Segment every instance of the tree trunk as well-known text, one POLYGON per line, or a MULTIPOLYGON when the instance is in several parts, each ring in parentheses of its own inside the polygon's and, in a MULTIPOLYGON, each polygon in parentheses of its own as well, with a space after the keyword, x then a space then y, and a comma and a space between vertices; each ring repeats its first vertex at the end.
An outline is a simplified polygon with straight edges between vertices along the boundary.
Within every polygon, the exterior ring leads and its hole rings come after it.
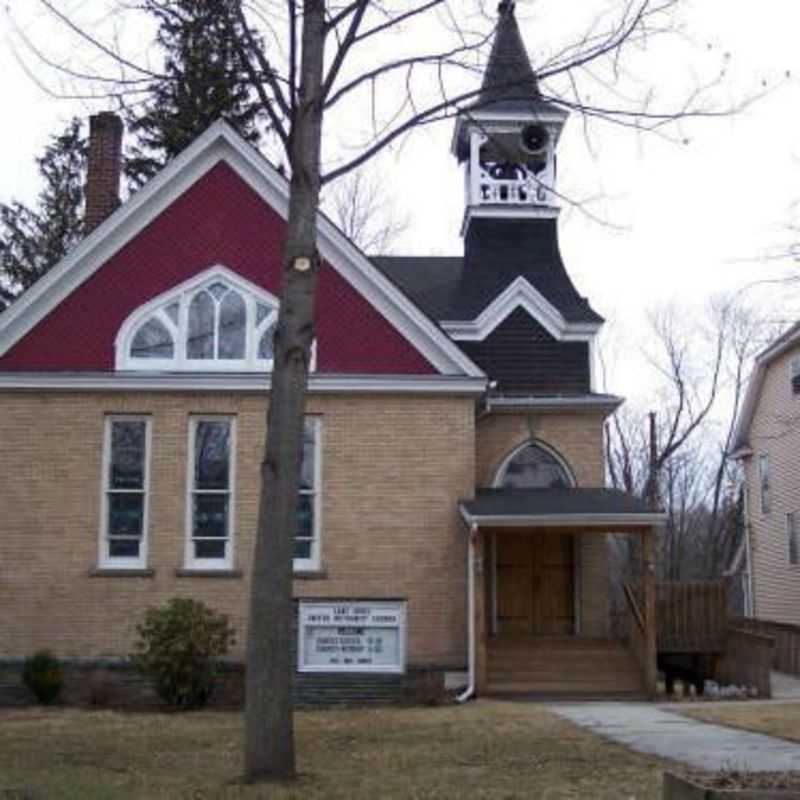
POLYGON ((304 0, 301 72, 297 104, 291 129, 290 162, 292 171, 290 203, 284 252, 284 279, 274 346, 274 364, 265 451, 261 469, 261 489, 256 540, 253 561, 247 649, 245 730, 245 776, 247 780, 286 780, 295 776, 295 764, 292 701, 292 630, 293 626, 292 565, 302 451, 303 417, 313 331, 315 290, 319 261, 316 245, 316 221, 320 189, 320 150, 322 123, 321 90, 324 54, 324 0, 304 0))

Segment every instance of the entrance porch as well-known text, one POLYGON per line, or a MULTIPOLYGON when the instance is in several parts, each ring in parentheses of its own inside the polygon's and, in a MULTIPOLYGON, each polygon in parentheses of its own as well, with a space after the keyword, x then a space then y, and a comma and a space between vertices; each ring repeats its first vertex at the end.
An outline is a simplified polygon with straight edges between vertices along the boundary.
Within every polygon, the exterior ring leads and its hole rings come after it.
POLYGON ((470 605, 474 657, 473 676, 478 694, 568 697, 654 696, 656 687, 655 588, 653 564, 653 534, 665 515, 649 510, 640 499, 606 489, 496 489, 479 491, 475 500, 461 503, 461 513, 470 530, 470 559, 472 566, 470 605), (642 563, 639 598, 630 593, 631 633, 626 640, 609 637, 609 598, 611 589, 608 568, 606 535, 611 533, 635 535, 641 543, 642 563))

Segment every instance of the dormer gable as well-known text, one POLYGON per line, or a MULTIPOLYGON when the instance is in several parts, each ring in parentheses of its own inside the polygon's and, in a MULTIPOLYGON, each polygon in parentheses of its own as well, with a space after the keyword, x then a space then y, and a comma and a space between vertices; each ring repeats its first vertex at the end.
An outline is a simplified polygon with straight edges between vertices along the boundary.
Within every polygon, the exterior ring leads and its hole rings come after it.
MULTIPOLYGON (((182 323, 170 321, 169 292, 213 276, 201 274, 215 264, 223 269, 220 291, 238 287, 227 303, 225 312, 235 318, 241 309, 237 297, 256 314, 252 338, 268 323, 257 319, 259 307, 273 309, 282 284, 282 249, 288 203, 288 181, 224 122, 216 123, 170 163, 157 176, 99 225, 59 264, 0 316, 0 377, 9 385, 15 382, 10 373, 100 373, 144 371, 144 359, 131 355, 129 337, 137 310, 154 311, 149 335, 164 345, 159 356, 169 352, 168 339, 174 340, 174 349, 157 370, 158 357, 151 359, 150 372, 186 372, 191 360, 180 341, 182 323)), ((477 392, 485 376, 431 319, 388 279, 321 213, 318 219, 318 243, 321 259, 316 320, 318 371, 329 374, 461 376, 476 380, 477 392)), ((216 371, 258 371, 269 359, 259 358, 258 349, 265 339, 261 334, 257 346, 247 339, 244 357, 225 357, 203 360, 216 371)), ((199 301, 218 319, 223 310, 215 297, 199 301)))

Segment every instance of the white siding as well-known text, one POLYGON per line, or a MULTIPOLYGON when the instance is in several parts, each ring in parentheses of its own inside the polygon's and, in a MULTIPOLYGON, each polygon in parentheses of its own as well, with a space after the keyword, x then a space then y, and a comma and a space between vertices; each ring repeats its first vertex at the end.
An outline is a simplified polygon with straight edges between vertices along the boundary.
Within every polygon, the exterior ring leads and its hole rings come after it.
POLYGON ((800 565, 790 565, 787 531, 787 514, 800 510, 800 395, 793 395, 791 383, 791 360, 800 354, 800 344, 778 358, 768 367, 750 430, 749 441, 753 454, 747 461, 745 467, 748 497, 748 512, 751 537, 755 608, 755 617, 800 625, 800 565), (762 514, 758 461, 763 452, 769 455, 770 511, 762 514))

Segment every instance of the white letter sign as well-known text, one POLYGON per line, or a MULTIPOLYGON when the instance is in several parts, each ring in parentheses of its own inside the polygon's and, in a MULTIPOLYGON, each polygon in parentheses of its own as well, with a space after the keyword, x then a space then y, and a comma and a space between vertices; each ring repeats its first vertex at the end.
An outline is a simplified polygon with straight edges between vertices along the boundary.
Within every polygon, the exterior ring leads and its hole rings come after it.
POLYGON ((405 604, 401 602, 375 601, 343 602, 314 602, 300 601, 299 613, 298 670, 305 672, 377 672, 396 673, 404 671, 405 655, 405 604))

